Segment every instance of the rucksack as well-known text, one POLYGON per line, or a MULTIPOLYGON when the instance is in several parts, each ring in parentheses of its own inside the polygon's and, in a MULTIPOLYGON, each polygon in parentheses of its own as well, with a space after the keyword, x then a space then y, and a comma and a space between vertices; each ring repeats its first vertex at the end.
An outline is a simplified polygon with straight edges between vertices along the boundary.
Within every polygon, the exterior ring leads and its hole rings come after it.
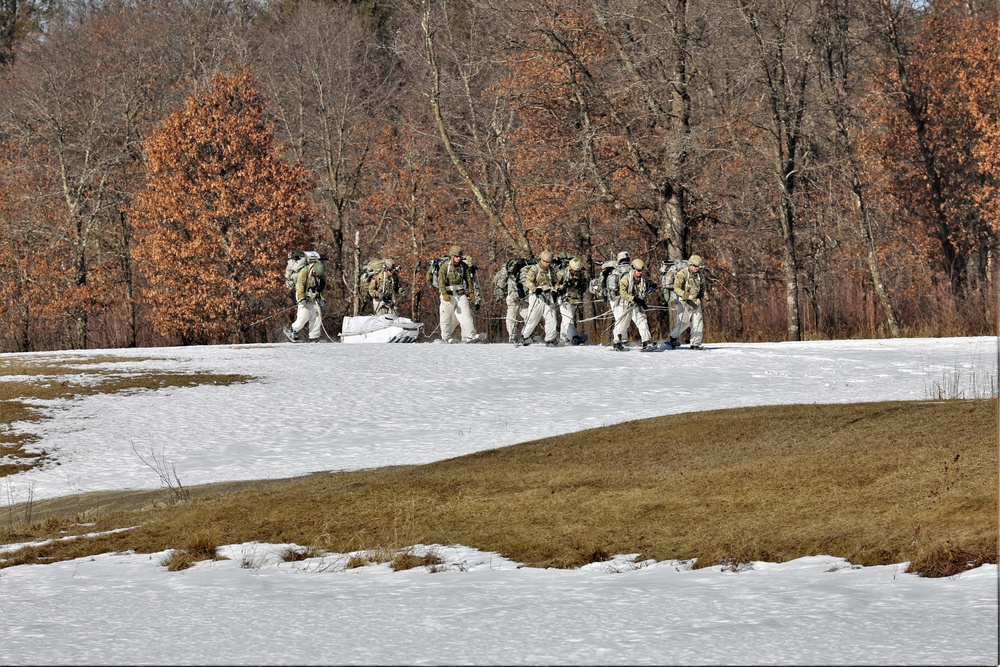
POLYGON ((475 294, 474 305, 479 305, 482 301, 482 291, 480 282, 478 276, 478 266, 471 262, 471 258, 463 257, 463 261, 468 265, 472 278, 473 284, 474 284, 475 294))
POLYGON ((523 299, 525 296, 523 284, 520 278, 522 269, 536 261, 532 259, 518 257, 510 259, 494 274, 492 281, 494 288, 494 294, 497 301, 502 301, 507 297, 509 282, 513 282, 518 292, 518 298, 523 299))
POLYGON ((612 301, 619 298, 619 282, 622 276, 630 267, 630 263, 621 263, 616 260, 609 260, 602 263, 600 275, 594 277, 590 282, 589 289, 590 293, 607 301, 612 301))
POLYGON ((673 291, 674 282, 677 274, 681 271, 687 268, 688 264, 687 260, 682 259, 668 260, 666 259, 661 262, 660 269, 660 284, 662 289, 664 300, 669 302, 671 298, 676 296, 673 291))
POLYGON ((438 278, 439 268, 442 263, 451 259, 447 256, 442 256, 433 259, 428 262, 428 269, 426 273, 426 279, 429 285, 430 285, 436 290, 438 285, 438 278))
POLYGON ((530 259, 518 269, 516 282, 519 298, 525 298, 527 294, 526 283, 526 277, 530 268, 537 265, 538 261, 535 259, 530 259))
POLYGON ((557 254, 553 257, 552 266, 555 271, 560 271, 567 267, 569 263, 575 256, 574 254, 564 251, 557 254))
POLYGON ((371 297, 368 290, 371 282, 376 276, 385 270, 385 264, 384 260, 380 258, 368 260, 362 267, 359 283, 359 296, 362 304, 366 303, 371 297))
POLYGON ((303 251, 297 250, 289 253, 286 265, 285 274, 285 278, 286 290, 294 291, 296 287, 296 282, 299 271, 303 268, 320 260, 320 254, 314 251, 303 251))

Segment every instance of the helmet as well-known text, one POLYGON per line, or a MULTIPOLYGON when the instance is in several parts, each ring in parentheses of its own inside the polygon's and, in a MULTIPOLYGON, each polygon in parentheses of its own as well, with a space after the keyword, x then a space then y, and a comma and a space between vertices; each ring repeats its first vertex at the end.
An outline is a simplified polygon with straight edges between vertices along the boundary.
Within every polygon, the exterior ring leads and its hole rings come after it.
POLYGON ((626 261, 630 260, 630 253, 627 251, 618 252, 617 259, 619 262, 626 261))
POLYGON ((456 256, 462 257, 463 253, 461 246, 455 245, 449 249, 449 256, 453 257, 456 256))
POLYGON ((568 266, 570 270, 574 271, 578 271, 582 268, 583 264, 582 260, 577 257, 573 257, 569 262, 568 266))
POLYGON ((551 262, 553 258, 553 254, 549 251, 543 251, 539 256, 539 261, 551 262))
POLYGON ((645 267, 645 263, 640 259, 636 259, 631 262, 632 268, 636 270, 643 270, 645 267))
POLYGON ((695 254, 690 257, 688 261, 688 265, 700 266, 702 263, 702 259, 699 255, 695 254))
POLYGON ((324 277, 325 271, 323 264, 319 262, 316 262, 312 265, 313 267, 312 271, 314 276, 319 277, 324 277))

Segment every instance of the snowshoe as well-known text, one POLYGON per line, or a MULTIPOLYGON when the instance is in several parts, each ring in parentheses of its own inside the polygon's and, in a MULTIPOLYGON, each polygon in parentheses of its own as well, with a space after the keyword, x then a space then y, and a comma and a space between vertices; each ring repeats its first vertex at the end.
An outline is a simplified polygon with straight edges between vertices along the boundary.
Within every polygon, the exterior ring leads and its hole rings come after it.
POLYGON ((300 342, 299 335, 290 328, 288 327, 283 327, 282 330, 283 333, 290 342, 295 343, 300 342))

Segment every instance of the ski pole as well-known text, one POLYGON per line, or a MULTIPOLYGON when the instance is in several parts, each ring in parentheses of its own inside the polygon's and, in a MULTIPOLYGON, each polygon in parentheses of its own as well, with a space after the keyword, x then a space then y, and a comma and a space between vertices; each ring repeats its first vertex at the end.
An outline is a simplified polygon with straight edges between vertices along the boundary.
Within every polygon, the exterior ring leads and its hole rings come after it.
POLYGON ((260 320, 254 322, 248 325, 252 327, 271 319, 296 308, 297 308, 297 305, 286 308, 271 315, 260 320))

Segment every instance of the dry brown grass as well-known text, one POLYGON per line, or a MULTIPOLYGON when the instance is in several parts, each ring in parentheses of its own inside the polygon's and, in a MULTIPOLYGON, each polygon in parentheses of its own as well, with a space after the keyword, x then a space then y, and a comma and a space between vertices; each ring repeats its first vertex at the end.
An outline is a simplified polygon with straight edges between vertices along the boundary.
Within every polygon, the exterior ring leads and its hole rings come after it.
POLYGON ((911 561, 911 570, 930 576, 945 576, 998 559, 998 416, 996 399, 831 405, 780 406, 695 413, 643 420, 536 441, 424 465, 309 476, 288 480, 192 488, 190 502, 162 507, 151 504, 150 494, 112 507, 102 495, 103 511, 93 511, 97 499, 79 498, 35 503, 33 524, 0 528, 0 543, 133 527, 122 532, 25 548, 5 555, 0 567, 128 550, 147 554, 172 549, 191 553, 192 536, 210 535, 210 546, 250 542, 306 545, 316 552, 367 552, 358 562, 414 562, 399 555, 415 544, 461 544, 497 553, 535 567, 574 567, 622 553, 660 560, 698 558, 696 566, 786 560, 817 554, 837 555, 861 566, 911 561))

